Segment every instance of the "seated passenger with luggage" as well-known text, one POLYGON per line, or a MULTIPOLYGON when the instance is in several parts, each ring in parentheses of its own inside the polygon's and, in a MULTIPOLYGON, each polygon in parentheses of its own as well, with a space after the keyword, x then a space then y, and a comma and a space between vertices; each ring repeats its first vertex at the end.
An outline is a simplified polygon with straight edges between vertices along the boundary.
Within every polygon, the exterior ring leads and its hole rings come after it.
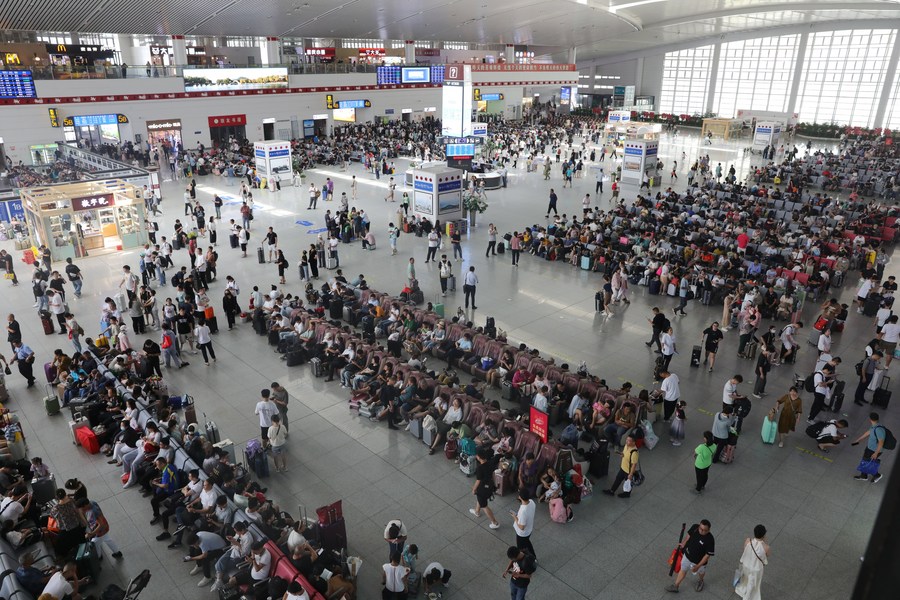
POLYGON ((630 403, 625 403, 616 411, 614 422, 608 424, 604 430, 607 438, 614 445, 619 445, 625 433, 634 427, 636 420, 636 416, 634 413, 634 406, 630 403))

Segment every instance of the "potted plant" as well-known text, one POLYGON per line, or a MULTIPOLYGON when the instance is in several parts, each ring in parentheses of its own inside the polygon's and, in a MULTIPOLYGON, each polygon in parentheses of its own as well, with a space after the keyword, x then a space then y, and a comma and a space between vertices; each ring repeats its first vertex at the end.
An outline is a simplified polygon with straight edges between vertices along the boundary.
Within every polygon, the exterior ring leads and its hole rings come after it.
POLYGON ((474 194, 471 194, 463 198, 463 205, 464 213, 468 214, 470 223, 472 227, 476 227, 476 218, 477 214, 485 212, 488 206, 486 202, 478 196, 474 194))

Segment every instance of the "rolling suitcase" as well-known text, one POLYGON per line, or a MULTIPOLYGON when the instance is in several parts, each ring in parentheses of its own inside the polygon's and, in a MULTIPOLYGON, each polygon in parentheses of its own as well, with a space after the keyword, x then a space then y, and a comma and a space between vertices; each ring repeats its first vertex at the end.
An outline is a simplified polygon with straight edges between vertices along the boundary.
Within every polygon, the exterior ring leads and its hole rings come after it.
POLYGON ((93 430, 89 427, 77 428, 75 433, 77 440, 82 447, 91 454, 98 454, 100 449, 99 442, 93 430))
POLYGON ((875 293, 869 293, 864 304, 863 311, 864 316, 873 317, 878 313, 882 299, 882 295, 875 293))
POLYGON ((312 376, 318 378, 322 376, 322 366, 321 359, 317 357, 313 357, 309 362, 312 376))
POLYGON ((184 415, 184 419, 187 424, 198 423, 195 404, 192 397, 186 396, 183 403, 184 415))
POLYGON ((278 346, 280 339, 280 331, 272 329, 274 330, 269 331, 267 335, 268 341, 269 346, 278 346))
POLYGON ((450 275, 447 282, 447 286, 448 290, 453 291, 457 290, 456 289, 456 279, 455 275, 450 275))
POLYGON ((231 248, 238 248, 239 244, 238 237, 236 234, 232 234, 229 236, 231 248))
POLYGON ((286 354, 286 365, 289 367, 301 365, 303 362, 303 353, 299 351, 291 351, 286 354))
POLYGON ((759 344, 754 340, 750 340, 745 346, 744 357, 747 359, 755 359, 757 352, 759 344))
POLYGON ((262 247, 258 247, 257 250, 257 255, 258 263, 261 264, 265 264, 266 260, 265 259, 265 255, 264 251, 262 247))
POLYGON ((79 545, 76 553, 75 560, 77 572, 79 578, 90 577, 96 581, 101 569, 99 548, 93 542, 89 541, 79 545))
POLYGON ((610 457, 608 440, 602 439, 592 443, 590 448, 585 455, 589 462, 588 473, 592 476, 596 478, 604 477, 608 474, 610 457))
POLYGON ((699 368, 700 364, 701 364, 702 350, 701 346, 697 345, 693 345, 692 352, 690 362, 691 367, 699 368))
POLYGON ((837 380, 832 391, 829 409, 833 412, 840 412, 844 398, 845 381, 837 380))
POLYGON ((723 464, 729 464, 733 462, 736 448, 736 446, 732 444, 727 444, 723 450, 720 456, 720 462, 723 464))
POLYGON ((330 255, 327 257, 325 265, 327 270, 333 270, 337 268, 338 264, 337 258, 330 255))
POLYGON ((57 375, 57 371, 56 367, 52 366, 51 363, 44 363, 44 371, 46 379, 48 383, 52 383, 56 379, 57 375))
POLYGON ((347 549, 347 537, 345 520, 341 518, 327 525, 323 525, 320 523, 318 527, 319 539, 321 546, 325 551, 340 552, 347 549))
POLYGON ((52 416, 58 414, 60 411, 60 402, 58 396, 48 387, 48 395, 43 398, 44 407, 48 416, 52 416))
POLYGON ((653 295, 657 295, 660 293, 661 285, 661 281, 655 277, 649 284, 649 294, 653 295))
POLYGON ((218 428, 215 422, 209 419, 208 420, 204 412, 205 426, 205 436, 208 442, 212 444, 217 444, 220 440, 220 436, 218 428))
POLYGON ((423 438, 423 434, 422 419, 412 419, 409 423, 409 432, 415 437, 420 440, 423 438))
POLYGON ((329 315, 331 319, 340 321, 343 317, 343 311, 344 307, 343 302, 340 298, 336 298, 331 301, 329 311, 329 315))
POLYGON ((209 328, 211 334, 217 334, 219 330, 218 328, 217 319, 214 315, 213 317, 206 318, 206 323, 209 328))
POLYGON ((434 441, 436 434, 436 430, 432 429, 424 428, 423 426, 422 435, 422 439, 423 443, 430 447, 434 441))
POLYGON ((580 266, 582 270, 590 270, 592 266, 592 260, 591 256, 582 256, 580 260, 580 266))
POLYGON ((54 327, 51 312, 42 309, 39 313, 44 333, 47 335, 53 334, 55 330, 54 327))
POLYGON ((886 388, 888 387, 890 381, 890 377, 883 376, 879 386, 873 393, 872 400, 871 402, 873 407, 877 407, 887 409, 890 401, 892 392, 886 388))
POLYGON ((420 289, 414 289, 410 294, 410 302, 416 305, 424 304, 424 292, 420 289))
POLYGON ((52 473, 49 476, 35 479, 31 481, 32 497, 33 501, 40 505, 44 505, 56 501, 56 493, 57 487, 55 477, 52 473))

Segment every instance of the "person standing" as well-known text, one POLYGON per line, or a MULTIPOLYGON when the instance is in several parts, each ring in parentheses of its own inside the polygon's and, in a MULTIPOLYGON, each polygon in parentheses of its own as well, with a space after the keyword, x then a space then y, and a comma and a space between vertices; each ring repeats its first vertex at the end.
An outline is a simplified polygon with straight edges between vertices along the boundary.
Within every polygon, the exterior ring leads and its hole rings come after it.
POLYGON ((468 271, 464 277, 464 286, 463 286, 465 297, 465 307, 468 308, 470 299, 471 298, 472 310, 477 309, 475 302, 476 287, 478 283, 478 278, 475 272, 475 266, 470 266, 468 271))
POLYGON ((274 464, 276 472, 287 472, 286 464, 285 447, 287 431, 281 422, 280 414, 274 414, 271 418, 271 425, 267 432, 269 444, 272 450, 274 464))
POLYGON ((631 494, 631 484, 639 463, 639 453, 633 437, 630 435, 625 438, 625 447, 621 452, 616 449, 616 453, 622 456, 620 466, 612 485, 609 489, 604 489, 603 493, 611 496, 615 495, 620 485, 625 481, 630 482, 626 491, 624 490, 617 496, 621 498, 630 498, 631 494))
POLYGON ((664 361, 663 366, 663 370, 668 370, 672 358, 676 351, 676 342, 673 329, 670 325, 663 333, 660 339, 662 353, 662 357, 664 361))
POLYGON ((407 272, 407 287, 411 290, 415 290, 418 285, 416 277, 415 265, 415 261, 414 257, 410 257, 408 261, 407 272))
POLYGON ((497 241, 498 231, 496 227, 493 223, 489 223, 488 234, 488 244, 485 256, 487 257, 490 255, 496 255, 496 245, 497 241))
POLYGON ((679 311, 682 316, 686 315, 684 308, 686 307, 688 300, 688 293, 690 290, 690 285, 688 279, 683 272, 680 280, 678 289, 679 297, 679 305, 673 309, 673 314, 678 315, 679 311))
POLYGON ((653 307, 652 310, 653 316, 647 321, 651 324, 652 332, 651 340, 645 343, 646 347, 651 347, 655 343, 657 347, 657 353, 662 353, 662 346, 660 336, 669 329, 670 325, 669 321, 658 307, 653 307))
POLYGON ((226 288, 223 297, 223 311, 226 316, 229 331, 235 327, 236 320, 236 316, 240 313, 240 309, 237 298, 234 294, 232 288, 226 288))
POLYGON ((446 296, 449 278, 452 276, 452 263, 448 258, 446 254, 443 254, 439 266, 439 276, 442 296, 446 296))
POLYGON ((268 254, 268 262, 272 263, 275 257, 278 248, 278 237, 276 231, 275 233, 273 227, 269 227, 267 232, 265 235, 266 243, 268 254))
POLYGON ((108 521, 97 503, 86 498, 79 498, 75 503, 76 508, 80 511, 87 525, 85 534, 85 538, 95 544, 104 544, 109 548, 112 558, 121 559, 123 555, 121 551, 113 539, 109 535, 110 526, 108 521))
POLYGON ((704 518, 699 524, 694 524, 688 531, 686 537, 680 545, 682 551, 681 568, 674 583, 666 587, 666 591, 675 593, 679 592, 679 587, 689 572, 697 577, 695 588, 698 593, 704 589, 704 580, 709 560, 714 556, 715 548, 714 536, 710 533, 711 523, 704 518))
POLYGON ((453 231, 450 236, 451 245, 453 249, 453 255, 455 259, 461 262, 463 259, 463 253, 461 247, 461 232, 459 227, 454 227, 453 231))
MULTIPOLYGON (((397 244, 400 232, 399 228, 395 226, 393 222, 390 222, 388 228, 388 236, 389 242, 391 249, 391 256, 396 255, 398 251, 397 244)), ((364 247, 368 245, 366 238, 363 238, 363 243, 364 247)))
POLYGON ((390 562, 383 565, 382 570, 382 586, 383 584, 382 597, 383 600, 405 600, 408 596, 407 586, 410 569, 401 565, 401 551, 391 553, 390 562))
POLYGON ((556 217, 559 213, 558 214, 557 206, 558 198, 553 188, 550 189, 548 208, 547 207, 547 213, 545 218, 549 218, 550 212, 552 211, 556 217))
POLYGON ((436 253, 440 244, 440 235, 435 227, 428 233, 428 249, 425 262, 426 264, 432 260, 436 260, 436 253))
POLYGON ((530 540, 530 536, 533 531, 536 506, 529 489, 525 488, 520 488, 518 492, 518 499, 520 503, 518 512, 510 511, 514 521, 514 529, 516 533, 516 548, 536 557, 536 553, 530 540))
POLYGON ((761 600, 761 585, 765 568, 768 563, 768 557, 771 549, 765 539, 767 531, 764 525, 759 524, 754 527, 753 538, 746 538, 740 562, 741 573, 738 583, 735 587, 735 593, 743 600, 761 600))
POLYGON ((193 335, 205 361, 206 366, 209 366, 209 358, 211 357, 213 362, 216 362, 216 356, 213 348, 210 329, 202 317, 197 323, 193 331, 193 335))
POLYGON ((67 311, 65 314, 65 322, 66 328, 69 334, 69 337, 76 352, 80 354, 82 351, 82 347, 80 343, 80 339, 84 334, 84 330, 76 320, 73 314, 67 311))
POLYGON ((20 373, 27 381, 27 388, 32 388, 35 384, 35 378, 33 374, 33 365, 35 361, 34 351, 22 343, 21 338, 19 340, 12 342, 13 352, 13 359, 11 362, 16 364, 20 373))
POLYGON ((704 441, 696 447, 694 452, 695 464, 695 473, 696 483, 695 490, 699 495, 704 490, 708 480, 709 471, 716 448, 713 434, 709 431, 703 432, 704 441))
POLYGON ((770 357, 774 351, 774 347, 766 344, 761 344, 760 351, 756 363, 755 370, 756 378, 753 390, 753 396, 758 399, 765 395, 765 388, 768 374, 771 369, 771 364, 770 357))
POLYGON ((285 432, 285 439, 287 439, 289 435, 289 425, 287 417, 289 401, 289 392, 277 382, 273 382, 271 385, 271 398, 277 407, 278 408, 281 424, 284 428, 285 432))
POLYGON ((807 421, 808 424, 813 424, 819 414, 825 406, 826 402, 826 397, 830 396, 834 378, 834 369, 833 365, 826 363, 820 369, 813 373, 814 398, 807 421))
POLYGON ((475 474, 475 481, 472 489, 472 493, 476 498, 476 507, 468 510, 476 518, 480 517, 482 510, 486 514, 490 521, 489 527, 496 530, 500 525, 489 506, 489 500, 494 494, 495 489, 493 476, 494 472, 494 466, 491 459, 491 451, 487 448, 479 448, 476 453, 476 459, 477 463, 475 474))
POLYGON ((0 250, 0 265, 2 265, 6 272, 7 278, 11 280, 13 286, 18 286, 18 281, 14 269, 14 261, 12 255, 5 250, 0 250))
POLYGON ((66 258, 65 272, 70 282, 72 283, 75 297, 80 298, 82 293, 83 279, 82 273, 79 267, 73 263, 72 257, 66 258))
POLYGON ((521 247, 522 241, 517 231, 514 231, 509 241, 509 245, 511 256, 512 266, 518 267, 520 252, 521 254, 521 247))
POLYGON ((351 195, 353 201, 357 201, 358 187, 358 183, 355 175, 353 175, 350 183, 351 195))
POLYGON ((259 417, 260 435, 261 440, 264 447, 268 446, 269 442, 268 431, 272 424, 272 416, 278 413, 278 408, 270 399, 270 389, 263 389, 261 392, 261 399, 256 405, 255 410, 255 414, 259 417))
MULTIPOLYGON (((852 447, 858 445, 863 439, 867 439, 867 444, 863 454, 863 460, 878 460, 883 452, 886 435, 886 428, 880 424, 880 417, 878 413, 872 412, 869 416, 869 428, 851 443, 852 447)), ((878 471, 871 476, 871 482, 876 483, 881 480, 882 474, 878 471)), ((853 478, 864 482, 869 477, 867 474, 861 472, 853 478)))
POLYGON ((858 372, 859 380, 855 395, 854 403, 861 406, 869 402, 865 398, 865 393, 870 382, 875 375, 875 372, 880 369, 880 360, 882 357, 882 352, 879 350, 874 350, 870 356, 864 359, 858 372))
POLYGON ((604 172, 603 168, 597 168, 595 178, 596 179, 595 190, 595 195, 603 193, 603 188, 604 172))
POLYGON ((731 406, 726 406, 723 410, 715 414, 712 428, 712 432, 716 446, 716 450, 713 456, 713 462, 718 464, 721 454, 728 443, 728 440, 731 434, 731 428, 735 425, 736 419, 733 414, 733 410, 731 406))
POLYGON ((712 372, 714 366, 719 344, 724 337, 718 322, 713 322, 710 326, 701 333, 701 343, 704 347, 705 353, 703 364, 706 365, 709 361, 709 372, 712 372))
POLYGON ((680 381, 677 375, 666 370, 662 370, 660 374, 662 381, 660 387, 660 391, 663 396, 664 418, 665 422, 669 422, 676 408, 677 403, 680 397, 680 381))
POLYGON ((58 335, 62 335, 66 333, 65 320, 66 307, 61 294, 52 289, 48 289, 46 292, 50 312, 54 314, 57 320, 59 327, 58 335))
POLYGON ((309 189, 308 188, 309 204, 306 210, 316 209, 317 201, 320 195, 320 192, 317 188, 314 183, 311 183, 309 189))
POLYGON ((507 551, 507 557, 510 561, 502 575, 504 579, 510 574, 510 586, 511 600, 525 600, 527 589, 536 570, 536 561, 534 557, 514 546, 510 546, 507 551))

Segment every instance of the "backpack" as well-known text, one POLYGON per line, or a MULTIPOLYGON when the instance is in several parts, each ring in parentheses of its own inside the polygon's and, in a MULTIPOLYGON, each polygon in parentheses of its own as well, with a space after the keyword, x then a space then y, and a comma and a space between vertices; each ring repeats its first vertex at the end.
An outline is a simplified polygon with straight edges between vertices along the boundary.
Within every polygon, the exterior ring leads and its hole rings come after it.
POLYGON ((577 446, 579 435, 577 428, 574 424, 569 424, 563 431, 560 435, 559 440, 561 444, 572 446, 577 446))
POLYGON ((569 520, 569 516, 571 509, 565 506, 564 501, 560 498, 554 498, 549 501, 549 511, 551 520, 557 523, 565 523, 569 520))
POLYGON ((813 439, 817 439, 824 429, 831 422, 820 421, 808 426, 806 429, 806 434, 813 439))
POLYGON ((161 348, 163 349, 167 349, 172 347, 173 343, 172 337, 168 334, 164 334, 161 344, 161 348))
POLYGON ((881 427, 885 432, 885 436, 883 444, 883 449, 890 450, 895 449, 897 445, 897 441, 893 433, 888 429, 882 425, 878 425, 877 427, 881 427))
POLYGON ((857 375, 857 376, 861 376, 864 363, 864 360, 855 364, 854 368, 857 375))
POLYGON ((814 393, 816 388, 815 381, 815 376, 817 373, 822 374, 824 378, 824 373, 817 371, 807 376, 804 382, 804 388, 806 392, 814 393))

